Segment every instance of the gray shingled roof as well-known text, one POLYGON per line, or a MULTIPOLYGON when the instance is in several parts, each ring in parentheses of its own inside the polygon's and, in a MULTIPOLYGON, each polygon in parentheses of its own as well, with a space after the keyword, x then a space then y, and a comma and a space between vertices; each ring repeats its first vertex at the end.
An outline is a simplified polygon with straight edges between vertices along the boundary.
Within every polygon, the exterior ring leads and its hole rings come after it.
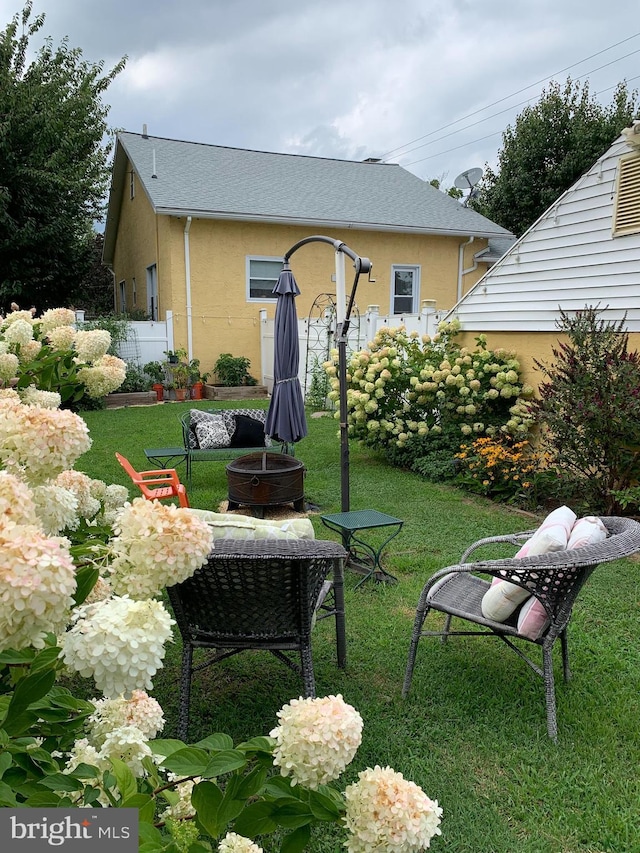
POLYGON ((126 181, 124 153, 128 157, 156 213, 307 224, 487 237, 510 234, 495 223, 467 208, 398 165, 369 162, 360 162, 247 150, 168 139, 124 132, 118 136, 105 238, 105 260, 114 240, 120 201, 126 181))

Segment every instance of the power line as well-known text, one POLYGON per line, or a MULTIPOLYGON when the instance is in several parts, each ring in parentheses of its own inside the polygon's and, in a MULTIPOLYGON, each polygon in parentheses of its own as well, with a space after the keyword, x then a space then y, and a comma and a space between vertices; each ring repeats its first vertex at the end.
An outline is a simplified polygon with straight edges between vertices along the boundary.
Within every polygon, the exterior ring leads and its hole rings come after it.
MULTIPOLYGON (((514 110, 530 101, 530 97, 518 103, 512 105, 502 110, 485 117, 465 126, 465 130, 510 111, 514 110)), ((620 61, 640 52, 640 48, 623 56, 604 64, 585 73, 576 78, 577 82, 589 75, 601 70, 620 61)), ((461 132, 461 128, 417 146, 401 153, 398 157, 407 155, 424 147, 435 143, 461 132)), ((596 96, 607 90, 607 89, 595 93, 596 96)), ((432 133, 437 133, 437 130, 432 133)))
POLYGON ((640 36, 639 32, 587 57, 533 83, 470 113, 431 132, 402 145, 388 151, 382 155, 381 159, 385 160, 392 154, 405 148, 411 145, 476 115, 483 111, 499 104, 510 98, 515 96, 579 65, 620 45, 640 36))
MULTIPOLYGON (((444 155, 468 146, 485 140, 502 133, 502 131, 496 131, 487 135, 470 141, 449 149, 436 153, 406 164, 402 164, 404 169, 411 166, 429 159, 444 155)), ((594 93, 596 96, 615 88, 617 84, 611 86, 594 93)), ((631 82, 640 78, 640 74, 628 79, 627 82, 631 82)))

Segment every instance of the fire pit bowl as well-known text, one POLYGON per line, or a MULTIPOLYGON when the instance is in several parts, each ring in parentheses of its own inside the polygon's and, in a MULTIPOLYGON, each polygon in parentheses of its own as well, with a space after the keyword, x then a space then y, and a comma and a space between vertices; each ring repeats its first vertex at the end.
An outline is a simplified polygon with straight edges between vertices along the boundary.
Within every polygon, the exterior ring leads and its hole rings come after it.
POLYGON ((294 509, 300 512, 304 510, 304 465, 294 457, 283 453, 270 453, 265 451, 252 453, 239 457, 226 466, 228 486, 228 509, 233 510, 244 504, 256 508, 259 517, 264 517, 264 507, 293 503, 294 509))

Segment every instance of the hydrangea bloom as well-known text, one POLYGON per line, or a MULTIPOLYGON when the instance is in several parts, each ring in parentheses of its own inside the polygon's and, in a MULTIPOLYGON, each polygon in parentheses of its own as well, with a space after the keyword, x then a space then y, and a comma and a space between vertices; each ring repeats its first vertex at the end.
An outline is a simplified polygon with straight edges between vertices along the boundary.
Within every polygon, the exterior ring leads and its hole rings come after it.
POLYGON ((74 326, 76 319, 75 313, 72 309, 58 308, 46 310, 39 319, 40 329, 43 334, 47 334, 53 329, 62 326, 74 326))
POLYGON ((133 725, 126 725, 114 729, 107 733, 100 751, 100 755, 106 758, 117 758, 125 762, 137 777, 142 777, 145 773, 142 763, 143 758, 152 756, 152 752, 142 731, 133 725))
POLYGON ((18 357, 21 364, 26 364, 37 358, 42 348, 42 343, 39 341, 35 339, 28 341, 20 347, 20 352, 18 353, 18 357))
POLYGON ((0 527, 0 651, 8 648, 21 649, 33 644, 36 648, 43 647, 45 633, 63 630, 67 624, 76 586, 75 568, 69 553, 67 540, 59 538, 46 538, 41 530, 33 525, 19 525, 6 520, 0 527))
POLYGON ((2 328, 6 329, 19 320, 30 322, 33 322, 33 310, 19 310, 17 306, 14 307, 16 308, 5 317, 2 323, 2 328))
POLYGON ((31 385, 19 391, 23 405, 33 406, 51 409, 59 409, 61 402, 61 398, 58 392, 49 391, 37 389, 35 385, 31 385))
POLYGON ((5 471, 0 471, 0 525, 9 521, 19 524, 37 524, 37 519, 35 505, 31 492, 24 482, 17 477, 5 471))
POLYGON ((134 601, 124 595, 75 608, 73 615, 74 625, 59 639, 65 664, 85 677, 92 677, 98 689, 108 698, 130 693, 137 688, 152 689, 152 678, 162 664, 165 652, 164 644, 171 636, 171 627, 174 623, 162 603, 154 600, 134 601))
POLYGON ((110 732, 118 728, 130 726, 136 727, 147 740, 151 740, 163 729, 165 721, 162 708, 157 701, 143 690, 133 690, 130 700, 122 696, 112 699, 94 699, 95 711, 88 719, 92 742, 97 745, 102 745, 110 732))
POLYGON ((278 742, 274 753, 273 764, 281 768, 281 776, 292 776, 292 785, 302 784, 314 789, 321 785, 338 778, 353 758, 361 742, 363 722, 359 713, 339 695, 312 699, 294 699, 277 713, 281 724, 269 734, 278 742))
POLYGON ((55 535, 68 528, 72 530, 78 527, 79 520, 77 510, 79 504, 74 493, 53 483, 47 483, 33 487, 32 493, 38 519, 43 529, 47 535, 55 535))
POLYGON ((109 355, 104 355, 91 366, 82 367, 78 372, 78 380, 85 384, 88 396, 98 398, 114 391, 122 385, 126 376, 126 363, 117 357, 109 355))
POLYGON ((263 853, 263 849, 247 838, 232 832, 227 834, 220 842, 218 846, 219 853, 263 853))
POLYGON ((103 357, 107 352, 111 343, 111 335, 106 329, 94 329, 96 330, 76 331, 73 342, 79 361, 92 363, 103 357))
POLYGON ((6 382, 15 377, 18 369, 19 363, 18 357, 14 354, 9 352, 0 354, 0 382, 6 382))
POLYGON ((24 319, 18 319, 10 324, 4 333, 4 338, 7 343, 23 345, 26 344, 33 339, 33 328, 32 323, 24 319))
POLYGON ((58 326, 47 332, 46 336, 52 348, 56 350, 68 350, 72 349, 76 332, 73 326, 58 326))
POLYGON ((79 471, 73 470, 68 470, 60 473, 55 481, 55 485, 59 486, 72 492, 75 496, 77 500, 77 511, 79 516, 83 518, 92 519, 101 508, 100 501, 93 497, 91 493, 91 478, 79 471))
POLYGON ((0 459, 8 470, 22 474, 31 483, 43 482, 72 467, 77 459, 91 447, 87 424, 80 416, 68 410, 54 410, 18 404, 13 400, 2 398, 0 402, 0 459))
MULTIPOLYGON (((162 819, 172 818, 175 820, 183 820, 194 815, 195 811, 191 802, 191 797, 194 786, 201 781, 201 777, 196 777, 193 779, 177 784, 173 790, 178 794, 179 799, 173 804, 168 807, 161 815, 162 819)), ((179 775, 169 772, 167 776, 169 782, 176 782, 180 777, 179 775)))
POLYGON ((127 594, 136 600, 155 596, 166 586, 181 582, 192 575, 205 561, 211 549, 213 541, 211 528, 188 510, 137 497, 131 504, 126 505, 117 517, 114 527, 116 535, 111 542, 112 551, 116 555, 110 567, 112 585, 117 594, 127 594))
POLYGON ((429 847, 431 838, 441 832, 439 827, 442 810, 435 801, 430 800, 420 787, 389 767, 382 768, 378 766, 359 772, 359 781, 347 787, 345 794, 346 811, 345 822, 350 835, 345 845, 350 853, 368 853, 375 850, 383 850, 387 853, 417 853, 429 847))
MULTIPOLYGON (((110 484, 104 488, 100 497, 99 488, 91 487, 94 489, 93 493, 96 498, 103 501, 103 512, 99 520, 106 524, 113 524, 122 507, 129 499, 129 494, 126 487, 116 484, 110 484)), ((93 480, 93 483, 101 482, 93 480)))

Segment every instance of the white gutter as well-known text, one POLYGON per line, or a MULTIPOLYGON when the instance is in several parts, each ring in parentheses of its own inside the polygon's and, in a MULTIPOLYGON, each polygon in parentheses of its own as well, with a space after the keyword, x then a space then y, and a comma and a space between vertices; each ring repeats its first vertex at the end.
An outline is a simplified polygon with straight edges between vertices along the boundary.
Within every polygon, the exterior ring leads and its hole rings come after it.
POLYGON ((474 242, 475 236, 471 235, 468 240, 460 244, 459 248, 458 269, 457 294, 457 302, 462 298, 463 290, 462 284, 463 276, 477 268, 477 261, 473 267, 467 269, 463 269, 464 259, 464 252, 465 248, 474 242))
POLYGON ((187 215, 184 231, 185 276, 186 290, 186 308, 187 330, 187 354, 190 362, 193 357, 192 322, 191 285, 190 258, 190 250, 189 235, 192 217, 187 215))
MULTIPOLYGON (((157 215, 164 215, 182 218, 186 215, 200 219, 246 222, 259 222, 307 227, 386 232, 423 234, 464 237, 469 234, 469 229, 452 229, 422 226, 400 225, 391 225, 383 223, 361 222, 342 220, 326 220, 266 215, 251 213, 231 213, 224 211, 191 210, 187 215, 185 209, 175 208, 168 208, 153 206, 153 212, 157 215)), ((475 237, 485 238, 509 236, 509 232, 497 231, 483 231, 475 230, 475 237)))

